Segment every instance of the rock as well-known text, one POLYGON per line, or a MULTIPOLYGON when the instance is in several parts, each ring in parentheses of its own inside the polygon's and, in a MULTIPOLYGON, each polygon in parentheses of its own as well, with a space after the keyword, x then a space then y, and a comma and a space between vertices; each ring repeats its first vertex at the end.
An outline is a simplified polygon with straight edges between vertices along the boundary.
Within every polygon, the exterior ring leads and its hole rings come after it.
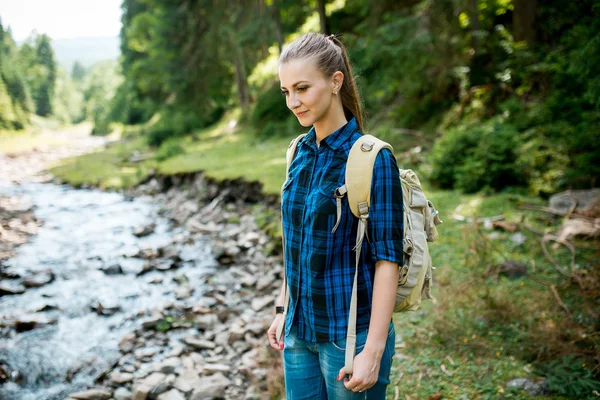
POLYGON ((142 237, 150 235, 150 234, 154 233, 156 226, 156 224, 152 223, 148 225, 147 226, 135 229, 133 233, 136 237, 142 237))
POLYGON ((203 400, 210 397, 217 398, 225 398, 225 390, 231 385, 231 381, 222 374, 221 373, 217 373, 211 376, 200 378, 199 386, 195 387, 190 400, 203 400))
POLYGON ((0 296, 11 295, 23 294, 26 290, 25 287, 19 284, 11 284, 7 282, 1 282, 0 285, 0 296))
POLYGON ((262 335, 269 328, 264 326, 265 325, 259 322, 257 322, 247 325, 245 329, 246 332, 250 332, 255 335, 258 336, 262 335))
POLYGON ((521 245, 525 243, 527 239, 525 235, 523 233, 519 232, 518 232, 511 235, 510 240, 514 243, 518 245, 521 245))
POLYGON ((99 315, 106 316, 110 316, 116 313, 122 309, 120 307, 113 298, 112 300, 108 300, 101 302, 97 302, 91 305, 90 304, 90 308, 95 311, 99 315))
POLYGON ((35 288, 43 286, 53 281, 56 278, 51 270, 44 270, 46 271, 41 271, 24 278, 21 282, 22 285, 27 288, 35 288))
POLYGON ((527 275, 527 266, 524 264, 517 261, 511 260, 507 260, 497 265, 498 271, 499 274, 504 275, 510 278, 515 278, 527 275))
POLYGON ((165 359, 160 362, 155 364, 153 367, 154 370, 165 374, 170 374, 175 373, 176 369, 182 366, 181 360, 177 357, 170 357, 165 359))
POLYGON ((175 389, 171 389, 170 391, 160 394, 157 398, 157 400, 185 400, 185 398, 180 391, 179 391, 175 389))
POLYGON ((112 383, 116 385, 120 385, 134 381, 133 380, 133 375, 130 373, 124 373, 117 371, 113 371, 110 375, 111 384, 112 383))
MULTIPOLYGON (((576 204, 575 213, 587 215, 589 211, 593 208, 596 203, 600 202, 600 187, 588 190, 574 190, 562 192, 551 196, 549 200, 549 207, 556 212, 567 213, 573 205, 573 201, 576 204)), ((594 217, 596 216, 590 215, 588 215, 594 217)))
POLYGON ((202 350, 203 349, 213 349, 217 346, 214 342, 206 340, 197 339, 193 337, 187 337, 183 339, 183 342, 194 348, 202 350))
POLYGON ((272 296, 264 296, 262 297, 258 297, 253 299, 251 303, 251 306, 253 310, 257 312, 264 308, 265 307, 270 304, 274 304, 274 297, 272 296))
POLYGON ((142 321, 142 325, 143 329, 155 329, 158 324, 163 320, 163 316, 155 316, 143 322, 142 321))
POLYGON ((20 317, 19 319, 14 321, 14 327, 17 332, 23 332, 28 331, 46 326, 51 324, 55 324, 58 320, 48 318, 42 315, 33 314, 20 317))
POLYGON ((202 364, 203 372, 204 374, 208 375, 213 374, 219 372, 227 373, 231 372, 231 366, 226 364, 219 364, 207 363, 203 365, 202 364))
POLYGON ((181 286, 176 288, 175 290, 176 298, 179 300, 187 299, 187 298, 191 297, 192 293, 192 289, 190 286, 186 285, 185 286, 181 286))
POLYGON ((275 280, 276 279, 274 275, 272 274, 267 274, 258 279, 256 286, 256 288, 260 291, 261 291, 268 288, 275 280))
POLYGON ((123 353, 128 353, 132 351, 135 347, 136 336, 132 333, 127 333, 120 342, 118 346, 119 346, 119 350, 123 353))
POLYGON ((166 378, 166 374, 155 372, 147 377, 140 383, 136 386, 134 390, 134 394, 132 400, 146 400, 151 391, 156 388, 164 382, 166 378))
POLYGON ((245 331, 239 324, 235 323, 231 325, 229 329, 228 344, 232 344, 244 338, 245 331))
POLYGON ((120 264, 112 264, 112 265, 100 268, 100 272, 101 271, 107 275, 116 275, 123 274, 124 272, 120 264))
POLYGON ((175 381, 173 385, 176 389, 186 394, 192 392, 193 388, 189 381, 185 379, 182 377, 178 377, 175 381))
POLYGON ((91 389, 84 391, 68 395, 73 399, 80 400, 106 400, 111 398, 111 392, 104 389, 91 389))
POLYGON ((548 387, 548 383, 546 379, 540 378, 533 380, 528 379, 524 378, 519 378, 511 380, 505 385, 509 388, 518 388, 526 391, 532 396, 541 396, 546 394, 548 387))
POLYGON ((249 274, 240 279, 240 282, 242 286, 247 287, 253 287, 257 282, 257 278, 249 274))
POLYGON ((213 314, 203 314, 205 315, 200 315, 195 318, 194 322, 196 327, 201 330, 209 330, 216 326, 217 325, 219 321, 217 315, 213 314))
POLYGON ((114 399, 117 400, 132 400, 132 395, 134 394, 125 388, 121 387, 116 389, 116 390, 113 394, 114 399))
POLYGON ((516 223, 504 221, 492 221, 492 227, 495 229, 507 231, 513 233, 517 231, 519 229, 519 225, 516 223))
POLYGON ((204 224, 194 219, 189 219, 186 225, 187 230, 194 233, 214 233, 219 232, 222 228, 213 222, 212 221, 206 224, 204 224))

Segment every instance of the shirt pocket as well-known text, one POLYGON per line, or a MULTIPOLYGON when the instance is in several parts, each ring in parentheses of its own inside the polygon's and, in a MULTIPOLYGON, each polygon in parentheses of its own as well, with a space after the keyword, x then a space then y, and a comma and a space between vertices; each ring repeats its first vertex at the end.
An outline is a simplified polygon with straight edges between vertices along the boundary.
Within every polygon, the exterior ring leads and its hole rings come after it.
POLYGON ((337 212, 336 201, 335 194, 334 196, 335 191, 340 185, 336 182, 325 181, 319 185, 315 203, 315 211, 321 214, 331 215, 335 216, 337 212))

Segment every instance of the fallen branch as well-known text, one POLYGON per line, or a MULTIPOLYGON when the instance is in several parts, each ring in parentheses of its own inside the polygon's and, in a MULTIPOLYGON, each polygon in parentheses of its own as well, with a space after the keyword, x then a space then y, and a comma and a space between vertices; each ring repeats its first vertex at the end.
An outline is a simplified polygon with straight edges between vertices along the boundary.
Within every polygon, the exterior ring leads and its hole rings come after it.
POLYGON ((565 303, 562 300, 559 294, 556 289, 555 285, 550 285, 550 289, 552 292, 556 300, 559 304, 565 311, 568 316, 570 317, 571 315, 571 313, 569 309, 565 303))
POLYGON ((568 218, 573 217, 584 219, 593 222, 596 219, 585 215, 579 214, 572 212, 564 212, 558 211, 548 207, 534 206, 525 204, 521 204, 520 209, 524 210, 528 210, 539 211, 549 213, 554 215, 568 217, 568 218))

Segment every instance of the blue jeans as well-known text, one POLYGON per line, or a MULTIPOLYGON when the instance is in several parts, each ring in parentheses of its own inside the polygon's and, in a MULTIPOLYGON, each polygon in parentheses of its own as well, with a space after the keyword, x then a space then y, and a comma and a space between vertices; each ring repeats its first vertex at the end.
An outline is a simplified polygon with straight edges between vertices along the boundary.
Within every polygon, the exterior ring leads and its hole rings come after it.
MULTIPOLYGON (((392 321, 389 328, 386 346, 381 361, 378 382, 371 388, 359 394, 345 388, 343 379, 337 382, 337 377, 340 370, 345 364, 345 354, 346 338, 334 342, 314 343, 297 338, 296 327, 292 326, 289 335, 285 336, 283 353, 286 396, 286 400, 315 399, 343 400, 352 399, 384 400, 389 379, 395 343, 395 329, 392 321)), ((356 355, 362 351, 366 342, 367 330, 357 333, 356 342, 356 355)))

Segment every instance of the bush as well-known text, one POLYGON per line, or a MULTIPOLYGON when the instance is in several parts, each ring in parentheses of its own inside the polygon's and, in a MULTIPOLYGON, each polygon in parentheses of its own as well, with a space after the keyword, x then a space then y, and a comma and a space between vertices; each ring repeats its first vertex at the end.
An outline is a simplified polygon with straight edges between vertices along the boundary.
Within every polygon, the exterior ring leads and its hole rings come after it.
POLYGON ((172 106, 166 108, 162 111, 160 120, 148 130, 147 136, 148 144, 152 146, 158 146, 168 139, 171 138, 181 137, 191 133, 195 130, 211 124, 215 122, 221 117, 223 109, 213 109, 211 113, 202 116, 192 109, 180 109, 172 106))
POLYGON ((282 94, 278 82, 272 85, 258 96, 256 103, 250 117, 251 124, 256 128, 257 137, 262 138, 276 136, 286 136, 298 130, 299 124, 291 111, 287 108, 285 98, 282 94))
POLYGON ((155 157, 157 161, 163 161, 176 155, 185 153, 184 148, 180 144, 178 140, 167 140, 162 144, 157 152, 155 157))
POLYGON ((504 123, 500 119, 496 118, 482 124, 476 125, 459 126, 450 130, 434 145, 431 156, 432 164, 431 180, 442 188, 458 188, 470 194, 485 187, 498 191, 508 186, 519 185, 525 182, 517 163, 520 146, 520 142, 517 130, 512 125, 504 123))

